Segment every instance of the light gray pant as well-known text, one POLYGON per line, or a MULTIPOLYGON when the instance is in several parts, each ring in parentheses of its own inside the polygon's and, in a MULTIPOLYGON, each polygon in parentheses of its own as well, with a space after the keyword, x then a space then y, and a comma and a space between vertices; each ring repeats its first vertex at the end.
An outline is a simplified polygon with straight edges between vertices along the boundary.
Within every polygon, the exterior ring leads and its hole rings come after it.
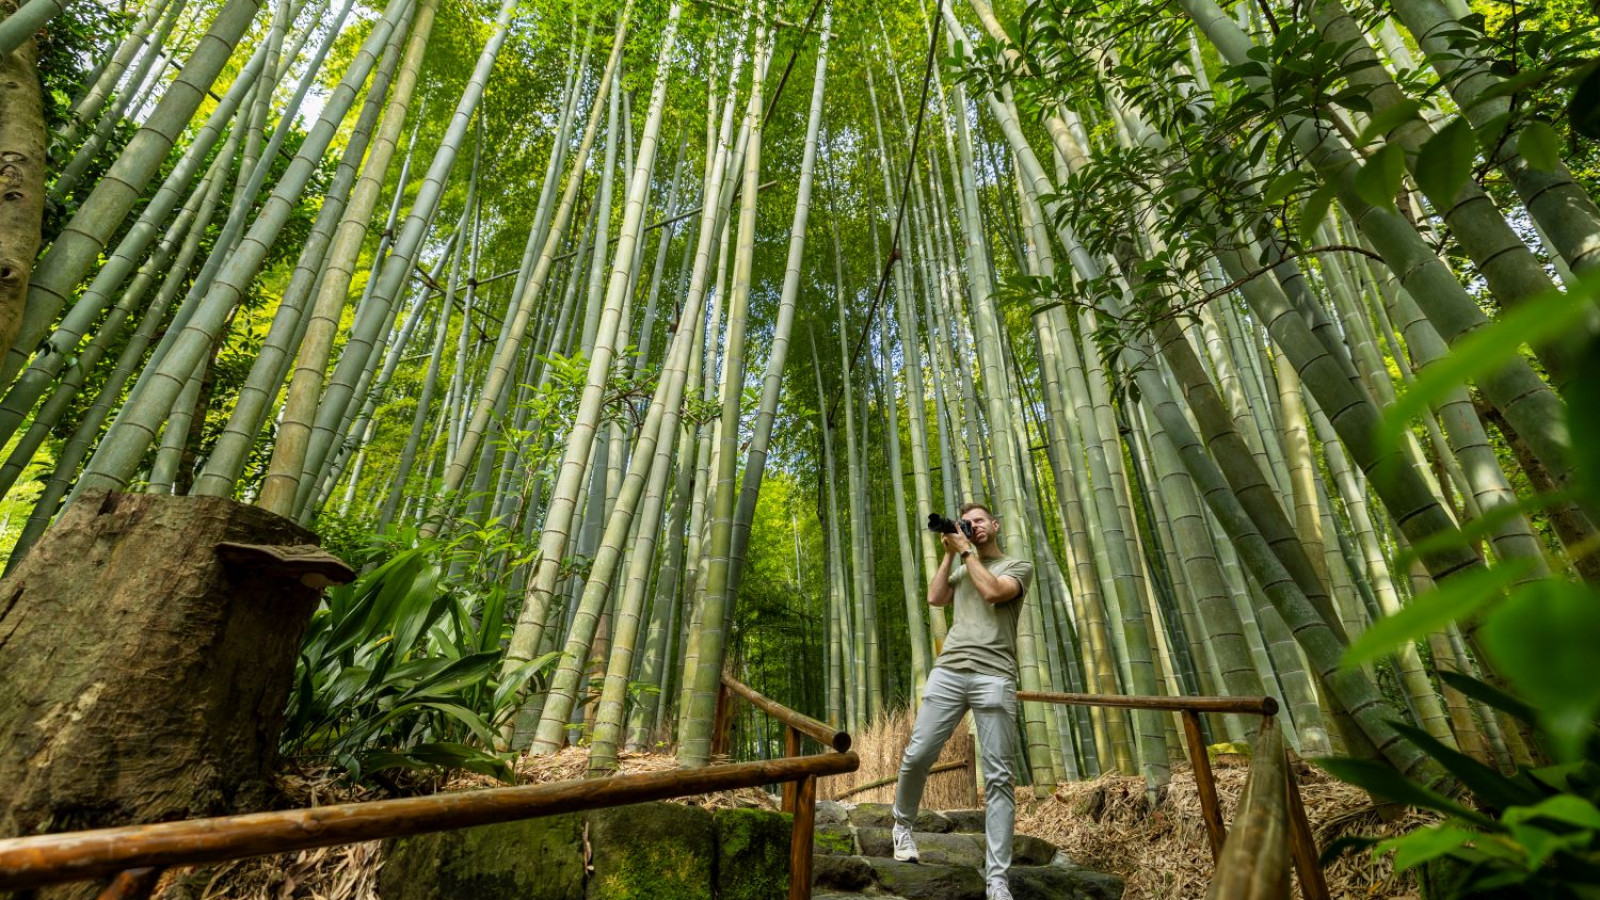
POLYGON ((901 766, 893 811, 896 822, 910 829, 914 824, 927 777, 944 745, 968 709, 973 712, 980 747, 985 789, 986 829, 986 879, 1006 874, 1011 864, 1015 817, 1013 761, 1016 749, 1016 686, 1011 678, 934 667, 926 682, 921 705, 901 766))

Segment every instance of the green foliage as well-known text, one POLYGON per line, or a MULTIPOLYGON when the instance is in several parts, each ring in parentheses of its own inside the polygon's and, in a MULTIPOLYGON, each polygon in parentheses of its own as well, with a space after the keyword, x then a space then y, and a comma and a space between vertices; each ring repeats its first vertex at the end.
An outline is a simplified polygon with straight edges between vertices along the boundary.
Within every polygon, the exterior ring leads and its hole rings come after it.
MULTIPOLYGON (((1441 764, 1477 802, 1476 808, 1419 785, 1378 763, 1348 759, 1321 760, 1328 771, 1381 797, 1442 813, 1443 823, 1379 842, 1365 839, 1352 843, 1394 855, 1396 868, 1403 871, 1446 857, 1464 867, 1464 875, 1448 888, 1450 897, 1600 897, 1600 685, 1593 677, 1594 648, 1600 645, 1600 588, 1556 578, 1526 582, 1527 560, 1517 560, 1452 577, 1396 615, 1377 622, 1349 648, 1346 664, 1365 662, 1456 621, 1470 629, 1489 669, 1505 689, 1454 673, 1439 673, 1450 686, 1528 726, 1555 764, 1521 768, 1508 776, 1463 754, 1407 723, 1392 723, 1403 736, 1441 764)), ((1388 414, 1391 432, 1407 413, 1462 379, 1502 364, 1526 341, 1562 333, 1588 303, 1587 290, 1535 302, 1457 345, 1451 356, 1425 374, 1388 414)), ((1569 396, 1569 421, 1578 437, 1572 448, 1582 470, 1591 474, 1600 459, 1600 446, 1586 420, 1594 410, 1578 404, 1595 388, 1575 385, 1569 396)), ((1488 532, 1480 521, 1413 550, 1423 554, 1452 541, 1470 546, 1488 532)))
POLYGON ((334 761, 356 779, 389 768, 461 768, 509 779, 509 764, 494 752, 496 730, 505 724, 523 687, 547 676, 559 654, 546 654, 500 677, 502 646, 510 627, 504 585, 476 583, 471 577, 451 583, 445 575, 452 561, 460 562, 465 537, 451 542, 425 541, 403 548, 350 584, 330 589, 313 617, 302 646, 283 742, 286 754, 334 761))

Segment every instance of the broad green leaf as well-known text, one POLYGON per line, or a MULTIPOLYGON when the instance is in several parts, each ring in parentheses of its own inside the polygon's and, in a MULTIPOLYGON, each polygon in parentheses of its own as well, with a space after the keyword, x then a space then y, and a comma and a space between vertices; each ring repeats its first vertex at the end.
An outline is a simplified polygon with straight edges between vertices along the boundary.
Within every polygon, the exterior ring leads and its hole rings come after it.
POLYGON ((1553 129, 1545 121, 1533 120, 1520 130, 1518 145, 1519 152, 1532 167, 1545 171, 1553 171, 1559 167, 1559 140, 1553 129))
MULTIPOLYGON (((1570 489, 1518 499, 1516 503, 1494 507, 1454 529, 1439 532, 1409 546, 1396 555, 1394 568, 1403 570, 1413 561, 1442 551, 1472 546, 1490 538, 1509 522, 1519 517, 1553 508, 1559 504, 1569 503, 1576 499, 1576 492, 1570 489)), ((1582 416, 1570 416, 1575 419, 1582 416)))
POLYGON ((1390 143, 1369 158, 1354 177, 1354 188, 1363 200, 1375 207, 1384 208, 1393 206, 1405 172, 1404 150, 1398 146, 1390 143))
POLYGON ((1569 794, 1562 794, 1550 798, 1531 806, 1524 806, 1507 809, 1501 819, 1509 825, 1543 818, 1557 821, 1592 830, 1600 831, 1600 809, 1586 799, 1569 794))
POLYGON ((1317 232, 1326 218, 1335 194, 1335 188, 1329 184, 1324 184, 1310 194, 1301 208, 1298 231, 1298 236, 1303 243, 1310 244, 1315 242, 1317 232))
POLYGON ((1593 139, 1600 139, 1600 61, 1595 61, 1586 66, 1573 91, 1567 110, 1568 123, 1574 132, 1593 139))
POLYGON ((1383 137, 1400 125, 1416 118, 1422 104, 1415 99, 1407 98, 1374 113, 1357 139, 1357 147, 1365 147, 1378 138, 1383 137))
POLYGON ((1391 852, 1395 854, 1394 864, 1396 872, 1403 872, 1430 860, 1451 854, 1469 842, 1481 841, 1485 836, 1481 833, 1449 825, 1440 825, 1421 829, 1383 841, 1374 847, 1374 853, 1391 852))
POLYGON ((1600 508, 1600 417, 1595 411, 1600 409, 1600 339, 1596 339, 1577 354, 1577 362, 1563 391, 1567 402, 1567 420, 1571 438, 1572 456, 1578 475, 1577 489, 1586 495, 1591 508, 1600 508))
POLYGON ((1486 829, 1498 829, 1497 823, 1481 814, 1406 778, 1389 765, 1369 760, 1330 757, 1312 760, 1336 778, 1361 788, 1373 794, 1401 804, 1428 809, 1468 821, 1486 829))
POLYGON ((1588 843, 1592 835, 1584 832, 1573 832, 1559 835, 1542 828, 1520 824, 1511 824, 1509 827, 1512 839, 1524 849, 1528 857, 1525 867, 1531 870, 1541 867, 1555 854, 1564 850, 1576 849, 1588 843))
POLYGON ((485 681, 491 676, 501 657, 497 650, 465 656, 457 660, 430 680, 418 684, 405 695, 404 699, 413 699, 425 697, 440 697, 452 695, 465 687, 485 681))
POLYGON ((1351 643, 1341 662, 1344 667, 1352 669, 1390 653, 1401 644, 1418 639, 1468 617, 1499 596, 1503 590, 1531 569, 1531 560, 1515 560, 1508 564, 1471 571, 1453 576, 1435 589, 1416 596, 1396 613, 1375 621, 1351 643))
POLYGON ((1520 701, 1484 682, 1461 673, 1441 670, 1438 674, 1442 681, 1471 698, 1493 709, 1503 712, 1528 724, 1535 724, 1536 714, 1533 709, 1520 701))
POLYGON ((1313 180, 1312 176, 1302 171, 1294 170, 1279 175, 1270 182, 1263 193, 1263 198, 1267 204, 1272 205, 1279 204, 1303 185, 1313 180))
POLYGON ((1476 330, 1457 342, 1447 356, 1423 369, 1413 383, 1385 412, 1380 441, 1385 450, 1398 446, 1400 434, 1411 419, 1443 398, 1446 393, 1470 381, 1501 368, 1520 355, 1522 345, 1541 345, 1567 334, 1591 313, 1590 302, 1600 288, 1600 275, 1589 273, 1569 292, 1557 290, 1547 291, 1504 314, 1492 325, 1476 330))
POLYGON ((1402 722, 1390 722, 1396 730, 1438 762, 1449 772, 1460 780, 1481 802, 1497 809, 1505 809, 1539 801, 1542 795, 1532 788, 1508 778, 1492 768, 1441 742, 1424 730, 1402 722))
POLYGON ((1465 119, 1456 118, 1426 141, 1420 148, 1414 171, 1417 184, 1426 196, 1438 207, 1447 208, 1461 188, 1470 179, 1478 148, 1471 126, 1465 119))
POLYGON ((1595 651, 1600 645, 1600 597, 1593 588, 1551 578, 1522 587, 1485 618, 1478 637, 1493 666, 1539 714, 1540 722, 1551 737, 1553 755, 1559 760, 1576 759, 1593 733, 1596 714, 1600 712, 1600 678, 1595 677, 1595 651))

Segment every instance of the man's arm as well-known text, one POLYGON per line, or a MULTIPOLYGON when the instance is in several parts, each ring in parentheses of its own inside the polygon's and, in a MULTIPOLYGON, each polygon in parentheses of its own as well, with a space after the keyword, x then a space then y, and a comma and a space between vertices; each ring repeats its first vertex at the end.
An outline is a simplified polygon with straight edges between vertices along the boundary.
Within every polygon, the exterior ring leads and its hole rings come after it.
POLYGON ((954 588, 950 586, 948 581, 951 567, 957 552, 951 548, 948 540, 944 541, 946 552, 928 588, 927 601, 930 606, 941 607, 950 605, 954 598, 954 588))
POLYGON ((1008 575, 996 575, 989 571, 979 555, 974 553, 967 558, 966 564, 968 576, 984 601, 991 604, 1005 603, 1020 597, 1023 591, 1022 583, 1015 577, 1008 575))

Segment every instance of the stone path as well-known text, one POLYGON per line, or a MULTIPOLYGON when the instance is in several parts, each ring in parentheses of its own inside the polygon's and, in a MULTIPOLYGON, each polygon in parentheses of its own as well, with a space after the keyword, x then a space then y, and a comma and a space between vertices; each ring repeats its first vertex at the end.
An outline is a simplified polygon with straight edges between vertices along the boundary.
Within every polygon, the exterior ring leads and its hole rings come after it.
MULTIPOLYGON (((818 804, 815 861, 815 900, 984 900, 983 859, 983 810, 922 811, 914 832, 920 858, 918 864, 893 860, 891 837, 892 817, 888 805, 863 803, 853 806, 826 801, 818 804)), ((1118 900, 1123 894, 1123 879, 1078 867, 1052 844, 1039 838, 1018 834, 1015 840, 1010 882, 1016 900, 1118 900)))

